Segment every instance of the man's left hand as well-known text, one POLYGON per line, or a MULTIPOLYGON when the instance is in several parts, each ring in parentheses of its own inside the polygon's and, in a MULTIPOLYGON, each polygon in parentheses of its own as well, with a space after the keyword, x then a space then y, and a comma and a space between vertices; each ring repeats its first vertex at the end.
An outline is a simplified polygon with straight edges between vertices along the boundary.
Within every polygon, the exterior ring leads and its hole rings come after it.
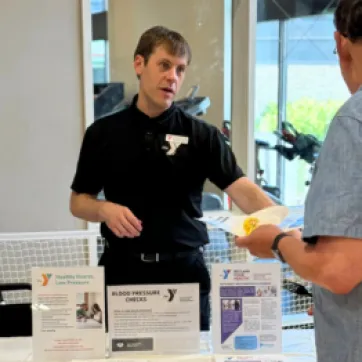
MULTIPOLYGON (((274 258, 271 248, 276 236, 284 231, 278 227, 274 225, 261 225, 249 235, 244 237, 236 237, 235 244, 239 247, 243 248, 247 248, 252 255, 261 258, 268 258, 266 259, 274 258)), ((294 230, 287 233, 296 238, 301 239, 301 232, 298 230, 294 230)))

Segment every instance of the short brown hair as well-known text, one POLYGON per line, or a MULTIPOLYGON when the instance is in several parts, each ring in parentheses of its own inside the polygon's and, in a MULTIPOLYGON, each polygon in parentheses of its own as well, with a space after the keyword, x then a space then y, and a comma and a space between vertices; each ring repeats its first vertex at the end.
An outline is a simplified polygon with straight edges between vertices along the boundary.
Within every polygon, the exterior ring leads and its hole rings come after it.
POLYGON ((155 26, 145 31, 141 36, 137 45, 136 49, 134 53, 134 59, 138 55, 142 55, 147 65, 149 58, 154 51, 157 46, 163 45, 170 54, 175 56, 182 57, 186 56, 188 64, 190 64, 192 56, 190 47, 188 43, 183 36, 179 33, 162 26, 155 26))
POLYGON ((349 38, 353 42, 360 41, 362 38, 362 0, 339 0, 334 16, 334 22, 336 29, 339 33, 345 37, 349 38))

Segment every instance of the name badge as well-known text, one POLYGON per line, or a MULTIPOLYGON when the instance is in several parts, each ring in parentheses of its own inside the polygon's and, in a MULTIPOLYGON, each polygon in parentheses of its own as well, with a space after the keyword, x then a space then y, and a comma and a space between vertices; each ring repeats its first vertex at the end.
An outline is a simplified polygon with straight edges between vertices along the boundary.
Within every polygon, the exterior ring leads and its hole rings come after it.
POLYGON ((189 140, 189 138, 184 136, 173 135, 171 134, 167 134, 165 138, 166 140, 167 141, 172 143, 181 145, 182 144, 188 144, 189 140))

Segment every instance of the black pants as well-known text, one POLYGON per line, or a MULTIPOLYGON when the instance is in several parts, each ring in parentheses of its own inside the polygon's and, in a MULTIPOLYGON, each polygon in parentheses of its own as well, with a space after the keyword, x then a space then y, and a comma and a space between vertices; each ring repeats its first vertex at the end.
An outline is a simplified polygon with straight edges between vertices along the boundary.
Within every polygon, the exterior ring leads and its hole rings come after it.
MULTIPOLYGON (((211 279, 204 260, 202 252, 197 252, 170 260, 150 263, 142 261, 138 256, 124 254, 121 250, 117 251, 106 248, 100 260, 99 265, 104 267, 105 275, 105 286, 110 285, 130 285, 155 284, 198 283, 200 292, 200 331, 208 331, 210 328, 210 305, 209 296, 211 288, 211 279)), ((106 302, 106 311, 105 318, 108 331, 107 304, 106 302)), ((105 297, 107 302, 107 291, 105 297)))

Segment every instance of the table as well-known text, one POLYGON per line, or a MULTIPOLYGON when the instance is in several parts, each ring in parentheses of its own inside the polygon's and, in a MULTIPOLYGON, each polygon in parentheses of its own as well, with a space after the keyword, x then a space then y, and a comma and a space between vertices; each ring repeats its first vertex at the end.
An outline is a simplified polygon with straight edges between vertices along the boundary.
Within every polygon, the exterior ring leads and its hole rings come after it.
MULTIPOLYGON (((283 352, 286 357, 286 362, 316 362, 314 340, 314 329, 307 329, 303 330, 283 330, 283 352)), ((32 342, 31 338, 0 338, 0 362, 25 362, 32 361, 32 342)), ((175 362, 177 361, 212 362, 213 360, 212 354, 210 350, 210 337, 206 334, 202 334, 201 337, 200 355, 194 356, 177 356, 173 357, 167 356, 153 356, 147 357, 143 356, 139 358, 145 359, 146 358, 155 362, 158 361, 170 361, 175 362)), ((108 360, 112 362, 112 358, 108 360)))

